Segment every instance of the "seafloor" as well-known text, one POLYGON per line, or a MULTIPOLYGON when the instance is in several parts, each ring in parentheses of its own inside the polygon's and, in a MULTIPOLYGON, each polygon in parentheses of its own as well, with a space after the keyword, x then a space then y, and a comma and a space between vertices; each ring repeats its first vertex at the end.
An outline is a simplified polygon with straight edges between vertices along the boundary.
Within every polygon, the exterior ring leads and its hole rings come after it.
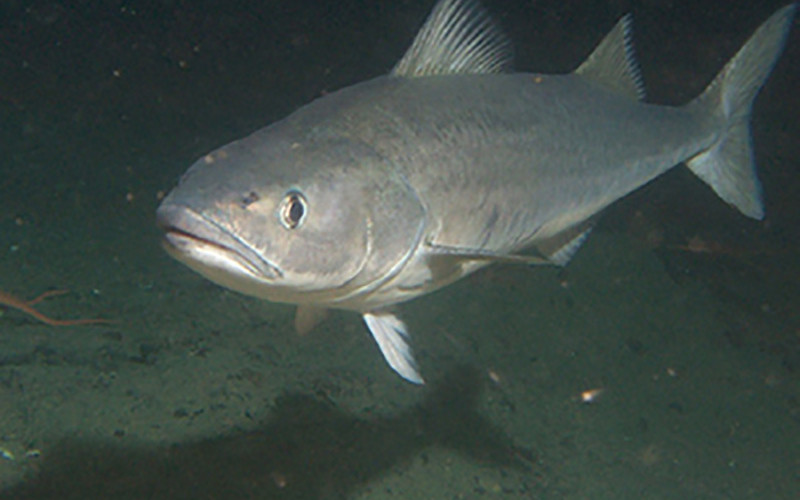
MULTIPOLYGON (((800 29, 791 34, 786 51, 757 102, 753 114, 754 143, 767 203, 767 218, 759 223, 737 214, 682 167, 614 205, 567 269, 494 267, 401 308, 429 385, 417 388, 390 372, 356 314, 337 313, 305 338, 292 333, 293 308, 250 299, 214 286, 165 256, 153 221, 158 199, 199 155, 275 120, 323 93, 388 71, 410 41, 433 1, 153 1, 89 0, 62 2, 3 0, 0 14, 0 290, 28 299, 52 288, 71 292, 36 305, 40 311, 57 318, 101 317, 115 320, 111 325, 52 327, 16 310, 0 308, 0 498, 65 498, 464 499, 495 498, 588 499, 800 499, 800 71, 800 29)), ((569 72, 626 10, 635 14, 637 47, 651 101, 681 104, 696 94, 751 33, 783 1, 485 1, 516 45, 517 68, 547 72, 569 72)))

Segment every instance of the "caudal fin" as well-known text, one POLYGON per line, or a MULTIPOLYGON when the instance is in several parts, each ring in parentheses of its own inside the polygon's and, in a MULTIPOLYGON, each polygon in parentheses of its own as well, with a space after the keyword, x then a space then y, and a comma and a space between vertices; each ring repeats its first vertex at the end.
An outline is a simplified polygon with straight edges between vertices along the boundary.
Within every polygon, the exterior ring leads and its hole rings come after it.
POLYGON ((725 66, 702 94, 689 105, 714 114, 723 123, 718 140, 711 146, 686 162, 689 168, 712 188, 722 199, 731 204, 748 217, 762 220, 764 213, 760 184, 756 173, 749 122, 753 100, 763 85, 782 51, 797 5, 791 4, 778 11, 762 24, 735 56, 725 66))

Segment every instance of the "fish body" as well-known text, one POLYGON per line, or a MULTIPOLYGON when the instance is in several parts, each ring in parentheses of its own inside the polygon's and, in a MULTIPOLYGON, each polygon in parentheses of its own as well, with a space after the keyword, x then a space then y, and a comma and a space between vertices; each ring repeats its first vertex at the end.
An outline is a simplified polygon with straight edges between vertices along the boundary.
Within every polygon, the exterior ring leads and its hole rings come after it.
POLYGON ((360 312, 390 366, 410 382, 423 382, 408 344, 408 330, 390 306, 429 293, 491 263, 566 264, 590 232, 594 217, 605 207, 683 161, 726 201, 751 218, 763 218, 761 192, 752 158, 749 119, 752 102, 780 54, 796 6, 786 6, 765 22, 699 98, 682 107, 643 103, 644 92, 630 41, 630 18, 626 16, 572 74, 558 75, 509 72, 508 43, 478 4, 469 0, 441 0, 393 73, 339 90, 307 104, 282 120, 206 155, 193 165, 157 210, 169 253, 221 286, 272 301, 298 304, 298 324, 313 325, 317 311, 332 308, 360 312))

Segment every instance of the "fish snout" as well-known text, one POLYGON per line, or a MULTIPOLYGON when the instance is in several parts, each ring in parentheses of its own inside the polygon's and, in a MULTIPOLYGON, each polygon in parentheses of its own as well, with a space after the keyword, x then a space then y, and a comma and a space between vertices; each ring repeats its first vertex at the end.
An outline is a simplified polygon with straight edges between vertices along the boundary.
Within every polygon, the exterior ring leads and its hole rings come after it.
POLYGON ((227 272, 244 279, 262 282, 273 282, 283 277, 283 273, 280 268, 265 258, 244 240, 226 229, 222 224, 187 206, 163 202, 156 212, 156 224, 164 233, 163 243, 167 252, 173 257, 215 281, 220 281, 212 277, 227 272))

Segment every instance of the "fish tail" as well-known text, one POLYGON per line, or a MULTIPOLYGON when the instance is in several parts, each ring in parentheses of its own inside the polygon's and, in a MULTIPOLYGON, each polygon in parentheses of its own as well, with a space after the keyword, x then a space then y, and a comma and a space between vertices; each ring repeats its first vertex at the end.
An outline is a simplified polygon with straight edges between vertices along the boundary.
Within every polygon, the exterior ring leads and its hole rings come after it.
POLYGON ((761 186, 756 173, 749 120, 754 99, 769 75, 782 51, 797 5, 791 4, 778 11, 763 23, 739 51, 720 72, 702 94, 687 106, 705 114, 712 113, 721 127, 717 140, 709 147, 687 161, 688 167, 705 182, 724 200, 734 206, 746 216, 756 219, 762 219, 764 215, 761 186))

